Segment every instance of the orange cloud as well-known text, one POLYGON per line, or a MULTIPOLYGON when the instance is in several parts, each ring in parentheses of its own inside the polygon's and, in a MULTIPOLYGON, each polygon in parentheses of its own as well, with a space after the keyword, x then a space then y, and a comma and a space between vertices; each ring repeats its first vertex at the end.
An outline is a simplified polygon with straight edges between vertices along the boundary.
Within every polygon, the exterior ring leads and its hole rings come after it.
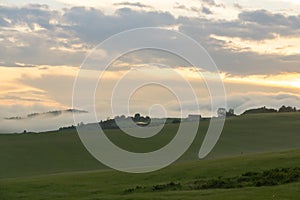
POLYGON ((210 37, 219 40, 226 42, 224 48, 236 51, 250 51, 255 52, 259 54, 266 55, 266 54, 285 55, 289 55, 300 54, 300 38, 298 37, 283 37, 278 35, 273 39, 267 39, 260 41, 249 40, 243 39, 236 37, 229 37, 213 35, 210 35, 210 37))

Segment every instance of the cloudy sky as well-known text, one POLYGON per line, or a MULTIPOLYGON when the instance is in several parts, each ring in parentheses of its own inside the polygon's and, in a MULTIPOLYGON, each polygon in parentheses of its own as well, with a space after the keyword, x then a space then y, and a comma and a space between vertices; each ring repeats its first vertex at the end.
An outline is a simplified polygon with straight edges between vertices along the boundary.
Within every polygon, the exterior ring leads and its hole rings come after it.
MULTIPOLYGON (((24 129, 38 131, 74 124, 70 113, 49 119, 8 120, 3 118, 19 116, 23 117, 31 113, 41 113, 54 110, 63 110, 72 108, 72 99, 73 83, 86 56, 101 42, 113 35, 129 29, 148 27, 157 27, 181 32, 192 38, 205 48, 218 67, 220 76, 225 85, 228 108, 234 108, 238 114, 249 108, 264 106, 278 108, 283 104, 300 107, 300 0, 263 0, 259 1, 237 0, 216 0, 154 1, 146 0, 142 1, 120 0, 105 1, 53 0, 40 1, 34 0, 16 0, 6 1, 0 0, 0 109, 0 132, 20 131, 24 129)), ((129 71, 134 71, 127 76, 127 81, 140 79, 167 80, 184 93, 185 89, 174 73, 179 74, 189 81, 196 93, 202 115, 210 116, 210 102, 209 93, 202 79, 195 68, 185 61, 168 53, 149 50, 143 50, 125 55, 112 63, 110 69, 104 75, 97 89, 96 99, 98 120, 113 116, 110 107, 111 94, 119 80, 129 71)), ((155 116, 160 115, 162 111, 157 105, 164 106, 168 116, 180 116, 179 104, 172 92, 161 86, 153 85, 143 87, 135 91, 129 99, 130 113, 140 112, 145 115, 151 114, 155 116)), ((182 102, 184 115, 195 112, 197 106, 187 100, 182 102)), ((115 114, 127 111, 128 104, 117 98, 118 110, 115 114)), ((92 112, 90 105, 79 109, 92 112)), ((202 70, 204 76, 210 72, 202 70)))

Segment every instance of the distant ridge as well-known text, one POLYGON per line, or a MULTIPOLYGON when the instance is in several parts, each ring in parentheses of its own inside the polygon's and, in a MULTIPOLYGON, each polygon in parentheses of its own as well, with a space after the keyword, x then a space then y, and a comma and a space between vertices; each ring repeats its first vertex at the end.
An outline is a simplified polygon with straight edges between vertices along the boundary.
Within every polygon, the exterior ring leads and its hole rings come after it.
POLYGON ((271 108, 267 108, 264 106, 265 107, 251 109, 247 110, 241 114, 244 115, 251 114, 266 113, 275 113, 278 111, 275 109, 271 108))
POLYGON ((251 114, 268 113, 275 113, 280 112, 278 113, 289 112, 298 112, 300 111, 299 109, 298 111, 296 107, 287 106, 283 105, 283 106, 278 109, 280 110, 277 110, 273 108, 266 108, 266 106, 260 108, 256 108, 247 110, 240 115, 243 115, 251 114))

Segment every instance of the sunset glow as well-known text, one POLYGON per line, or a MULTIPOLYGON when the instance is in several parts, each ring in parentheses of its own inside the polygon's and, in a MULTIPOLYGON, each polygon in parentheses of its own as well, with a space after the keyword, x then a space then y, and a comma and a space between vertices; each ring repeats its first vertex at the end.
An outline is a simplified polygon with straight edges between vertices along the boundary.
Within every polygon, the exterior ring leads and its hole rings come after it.
POLYGON ((260 41, 247 40, 243 40, 239 38, 230 37, 226 37, 213 35, 211 37, 216 39, 219 40, 226 42, 226 48, 231 49, 235 51, 249 51, 249 50, 263 55, 267 54, 286 55, 292 55, 299 54, 300 52, 300 36, 298 37, 278 37, 278 36, 273 39, 264 40, 260 41))
MULTIPOLYGON (((181 83, 181 78, 187 81, 194 87, 203 115, 211 116, 209 91, 205 84, 205 79, 213 80, 220 77, 225 87, 229 106, 236 109, 238 113, 249 107, 266 106, 278 108, 284 104, 300 107, 300 31, 299 27, 300 15, 300 0, 267 0, 251 2, 247 1, 215 0, 162 1, 158 2, 148 0, 141 2, 131 0, 127 1, 86 1, 72 0, 44 1, 42 6, 38 0, 14 0, 9 2, 1 2, 0 21, 0 107, 2 111, 0 118, 0 127, 6 123, 4 118, 36 112, 72 108, 73 84, 87 56, 100 44, 111 36, 130 29, 148 27, 158 27, 183 33, 194 40, 206 50, 218 68, 219 73, 204 70, 206 66, 197 66, 191 67, 189 62, 183 58, 161 51, 137 51, 124 55, 111 63, 111 68, 100 77, 101 72, 96 69, 84 71, 84 79, 89 81, 101 78, 95 96, 110 94, 120 79, 132 69, 129 81, 149 80, 168 80, 178 89, 183 92, 187 90, 181 83)), ((147 91, 143 90, 139 91, 139 97, 161 96, 160 102, 167 106, 166 110, 174 116, 180 114, 173 101, 166 95, 158 95, 154 87, 148 87, 147 91)), ((97 109, 99 120, 114 116, 108 111, 110 99, 106 97, 105 101, 97 102, 101 106, 97 109)), ((117 55, 119 49, 99 49, 97 59, 105 59, 110 55, 117 55)), ((186 100, 184 113, 192 113, 195 105, 186 100)), ((154 35, 154 39, 160 39, 159 43, 168 45, 167 41, 154 35)), ((143 109, 143 105, 132 105, 131 110, 143 109)), ((185 51, 190 51, 186 45, 180 44, 185 51)), ((149 102, 142 111, 148 112, 149 102)), ((123 105, 120 99, 119 105, 123 105)))

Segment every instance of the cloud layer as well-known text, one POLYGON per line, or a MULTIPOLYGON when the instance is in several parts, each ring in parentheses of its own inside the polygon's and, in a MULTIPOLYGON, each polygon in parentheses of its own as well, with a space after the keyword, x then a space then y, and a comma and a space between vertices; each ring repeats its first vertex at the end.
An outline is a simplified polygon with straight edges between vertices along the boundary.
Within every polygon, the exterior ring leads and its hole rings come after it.
MULTIPOLYGON (((242 82, 252 75, 257 75, 261 77, 281 74, 300 74, 300 13, 290 13, 276 12, 263 8, 248 8, 244 5, 223 3, 212 0, 199 0, 195 5, 184 5, 180 3, 173 3, 172 9, 179 11, 177 15, 170 11, 155 8, 152 4, 128 1, 118 2, 113 2, 114 12, 109 14, 102 9, 93 7, 67 7, 60 9, 54 9, 47 5, 31 4, 23 6, 0 6, 0 68, 2 72, 0 98, 1 118, 33 112, 44 112, 55 109, 64 109, 72 105, 72 87, 77 70, 88 53, 101 42, 113 35, 129 29, 147 27, 160 27, 179 31, 191 37, 201 44, 208 52, 216 63, 221 73, 227 77, 238 77, 240 82, 231 83, 225 81, 228 91, 228 106, 235 108, 238 113, 252 107, 267 106, 277 108, 284 104, 300 107, 299 94, 300 82, 295 81, 294 90, 273 85, 263 86, 256 82, 242 82), (218 17, 222 10, 237 13, 235 17, 222 18, 218 17), (193 16, 181 14, 193 12, 193 16)), ((116 61, 110 70, 110 74, 114 79, 121 73, 129 69, 135 69, 148 63, 162 63, 176 70, 189 70, 189 64, 164 53, 152 51, 146 51, 136 53, 116 61)), ((0 131, 44 130, 51 126, 55 128, 67 124, 72 124, 72 117, 66 113, 46 122, 39 118, 37 122, 27 118, 13 130, 14 122, 0 120, 0 131), (62 124, 55 124, 59 120, 62 124)), ((208 115, 210 107, 208 98, 199 98, 201 109, 204 115, 208 115)), ((178 112, 178 106, 171 101, 166 103, 173 116, 178 112)), ((187 113, 192 112, 196 108, 187 101, 183 104, 187 113)), ((153 36, 161 39, 160 43, 166 43, 170 41, 161 36, 153 36)), ((144 105, 138 105, 135 111, 142 109, 144 105)), ((181 85, 174 79, 174 86, 181 85)), ((111 52, 103 51, 101 56, 111 52)), ((194 87, 202 92, 204 88, 194 87)), ((100 117, 107 117, 108 111, 100 117)), ((188 48, 183 43, 182 48, 188 48)))
MULTIPOLYGON (((44 64, 51 65, 60 65, 79 66, 87 53, 100 42, 112 35, 128 29, 153 26, 158 27, 177 27, 179 31, 183 32, 195 39, 206 48, 218 65, 221 71, 232 74, 265 74, 295 71, 299 72, 299 67, 300 62, 299 55, 264 55, 246 48, 242 49, 230 49, 230 41, 223 41, 211 35, 233 38, 239 38, 243 40, 263 41, 267 39, 275 39, 281 37, 299 37, 300 31, 300 17, 295 15, 285 15, 278 13, 273 13, 266 10, 241 11, 236 20, 215 20, 202 17, 174 17, 171 13, 154 10, 137 10, 128 6, 148 7, 140 3, 121 2, 113 15, 108 15, 97 9, 80 7, 67 8, 62 11, 51 10, 47 5, 30 5, 22 7, 0 7, 0 23, 1 37, 0 58, 2 66, 31 67, 44 64)), ((208 15, 212 14, 210 8, 223 6, 212 1, 202 1, 202 11, 208 15)))

